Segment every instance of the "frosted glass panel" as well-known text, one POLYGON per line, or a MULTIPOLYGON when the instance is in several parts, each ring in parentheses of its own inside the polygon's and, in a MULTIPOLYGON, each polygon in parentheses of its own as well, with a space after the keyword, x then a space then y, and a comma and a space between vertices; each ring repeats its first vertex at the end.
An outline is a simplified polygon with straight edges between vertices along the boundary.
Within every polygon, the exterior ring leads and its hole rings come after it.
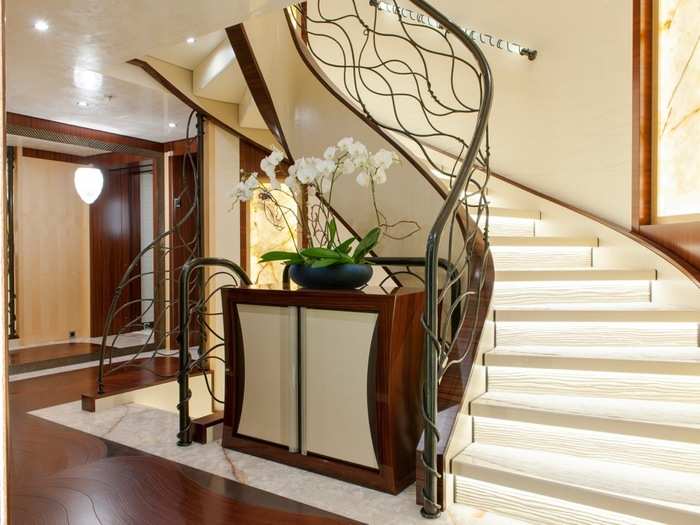
POLYGON ((659 217, 700 214, 700 7, 700 3, 696 1, 674 0, 660 0, 658 15, 658 99, 656 213, 659 217))

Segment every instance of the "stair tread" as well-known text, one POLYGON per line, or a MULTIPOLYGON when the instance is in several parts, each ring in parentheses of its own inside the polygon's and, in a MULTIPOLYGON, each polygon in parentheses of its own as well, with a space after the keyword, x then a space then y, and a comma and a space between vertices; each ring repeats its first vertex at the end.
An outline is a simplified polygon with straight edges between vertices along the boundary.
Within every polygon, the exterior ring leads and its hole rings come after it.
POLYGON ((700 507, 697 496, 700 492, 700 476, 694 474, 667 470, 655 467, 617 463, 574 456, 560 453, 530 450, 487 444, 474 443, 469 446, 454 460, 455 470, 459 473, 460 467, 477 466, 533 477, 570 486, 580 487, 683 510, 700 514, 700 507))
POLYGON ((656 270, 601 269, 597 268, 573 268, 571 269, 539 269, 517 270, 496 270, 495 278, 497 282, 507 282, 532 281, 536 282, 559 281, 585 281, 608 280, 616 281, 621 280, 656 280, 657 276, 656 270))
POLYGON ((700 403, 689 403, 596 397, 565 396, 504 392, 487 392, 472 402, 473 405, 490 406, 539 411, 572 416, 580 416, 676 426, 700 430, 700 403))
POLYGON ((501 346, 492 350, 489 354, 541 357, 583 359, 592 359, 623 360, 692 363, 700 362, 700 347, 694 347, 568 347, 527 346, 519 347, 511 347, 501 346))
POLYGON ((599 245, 598 238, 594 237, 563 237, 553 236, 529 237, 507 236, 491 236, 490 241, 491 247, 497 247, 501 246, 508 247, 596 247, 599 245))

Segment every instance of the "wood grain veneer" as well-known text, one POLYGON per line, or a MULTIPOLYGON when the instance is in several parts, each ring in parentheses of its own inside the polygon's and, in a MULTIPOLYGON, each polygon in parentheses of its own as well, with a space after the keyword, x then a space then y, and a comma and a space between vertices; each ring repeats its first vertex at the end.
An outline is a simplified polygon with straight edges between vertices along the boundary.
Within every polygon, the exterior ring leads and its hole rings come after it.
POLYGON ((654 37, 653 0, 633 0, 633 84, 632 88, 633 108, 632 197, 632 231, 639 231, 641 225, 651 224, 652 218, 653 143, 654 139, 653 112, 653 80, 654 75, 653 56, 654 37))
POLYGON ((7 112, 7 124, 9 128, 16 127, 28 128, 66 135, 79 138, 96 140, 102 142, 121 145, 161 153, 163 152, 163 144, 156 142, 97 130, 53 121, 45 119, 7 112))
POLYGON ((23 157, 40 159, 75 164, 90 164, 89 157, 86 157, 64 153, 48 151, 39 149, 23 147, 22 152, 23 157))
POLYGON ((251 94, 260 113, 269 129, 284 149, 288 159, 293 158, 287 142, 270 93, 245 30, 243 24, 227 27, 226 32, 230 43, 234 51, 251 94))
MULTIPOLYGON (((90 207, 90 313, 91 337, 103 336, 107 315, 115 293, 124 273, 140 251, 140 177, 128 170, 105 173, 103 190, 100 196, 90 207)), ((141 313, 141 284, 138 278, 128 284, 119 301, 119 306, 125 306, 116 315, 110 329, 110 333, 116 333, 133 320, 137 320, 141 313)), ((142 329, 141 325, 135 324, 130 331, 142 329)), ((139 273, 138 267, 134 272, 139 273)))
POLYGON ((228 373, 226 379, 226 404, 224 418, 223 446, 395 494, 407 487, 415 480, 415 450, 422 428, 419 394, 423 333, 420 321, 424 305, 424 293, 419 290, 403 288, 388 294, 380 289, 368 289, 361 291, 286 290, 257 287, 224 289, 223 296, 228 373), (370 408, 370 424, 376 437, 379 469, 372 469, 316 455, 291 454, 286 448, 238 434, 244 388, 245 366, 240 323, 236 307, 239 303, 272 306, 299 306, 318 309, 378 313, 377 352, 368 380, 375 382, 376 388, 368 392, 370 408))

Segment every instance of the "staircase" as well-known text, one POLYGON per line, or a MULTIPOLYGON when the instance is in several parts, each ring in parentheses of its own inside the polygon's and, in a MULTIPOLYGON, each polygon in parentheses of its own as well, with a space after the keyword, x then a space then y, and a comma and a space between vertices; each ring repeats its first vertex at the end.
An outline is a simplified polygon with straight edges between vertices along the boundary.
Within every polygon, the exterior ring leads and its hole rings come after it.
POLYGON ((700 351, 699 344, 700 310, 663 307, 655 301, 652 284, 658 276, 654 268, 602 269, 594 266, 597 252, 603 247, 595 237, 538 236, 548 217, 537 210, 492 207, 490 226, 496 271, 493 311, 494 347, 478 357, 486 372, 486 391, 471 401, 472 442, 452 460, 454 502, 540 525, 600 524, 700 524, 700 351))

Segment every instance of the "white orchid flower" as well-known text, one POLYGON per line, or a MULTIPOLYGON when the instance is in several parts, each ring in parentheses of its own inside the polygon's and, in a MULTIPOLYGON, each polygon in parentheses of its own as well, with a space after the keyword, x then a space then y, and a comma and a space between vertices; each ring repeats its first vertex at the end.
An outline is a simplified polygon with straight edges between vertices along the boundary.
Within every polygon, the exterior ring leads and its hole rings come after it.
POLYGON ((382 168, 378 168, 372 178, 373 182, 376 184, 382 184, 386 183, 387 179, 386 171, 382 168))
POLYGON ((341 139, 336 146, 342 150, 347 151, 350 146, 354 143, 354 139, 351 137, 348 137, 341 139))
POLYGON ((333 160, 335 157, 337 153, 337 147, 331 146, 325 150, 324 155, 324 159, 329 160, 333 160))
POLYGON ((375 153, 372 157, 372 162, 375 167, 385 170, 389 169, 397 160, 396 154, 383 148, 375 153))
POLYGON ((317 159, 311 158, 300 158, 295 164, 295 176, 298 181, 303 184, 310 184, 314 182, 319 175, 319 171, 316 164, 317 159))
POLYGON ((369 173, 368 175, 367 171, 363 170, 357 175, 356 180, 359 185, 363 187, 368 187, 370 184, 371 179, 369 173))

